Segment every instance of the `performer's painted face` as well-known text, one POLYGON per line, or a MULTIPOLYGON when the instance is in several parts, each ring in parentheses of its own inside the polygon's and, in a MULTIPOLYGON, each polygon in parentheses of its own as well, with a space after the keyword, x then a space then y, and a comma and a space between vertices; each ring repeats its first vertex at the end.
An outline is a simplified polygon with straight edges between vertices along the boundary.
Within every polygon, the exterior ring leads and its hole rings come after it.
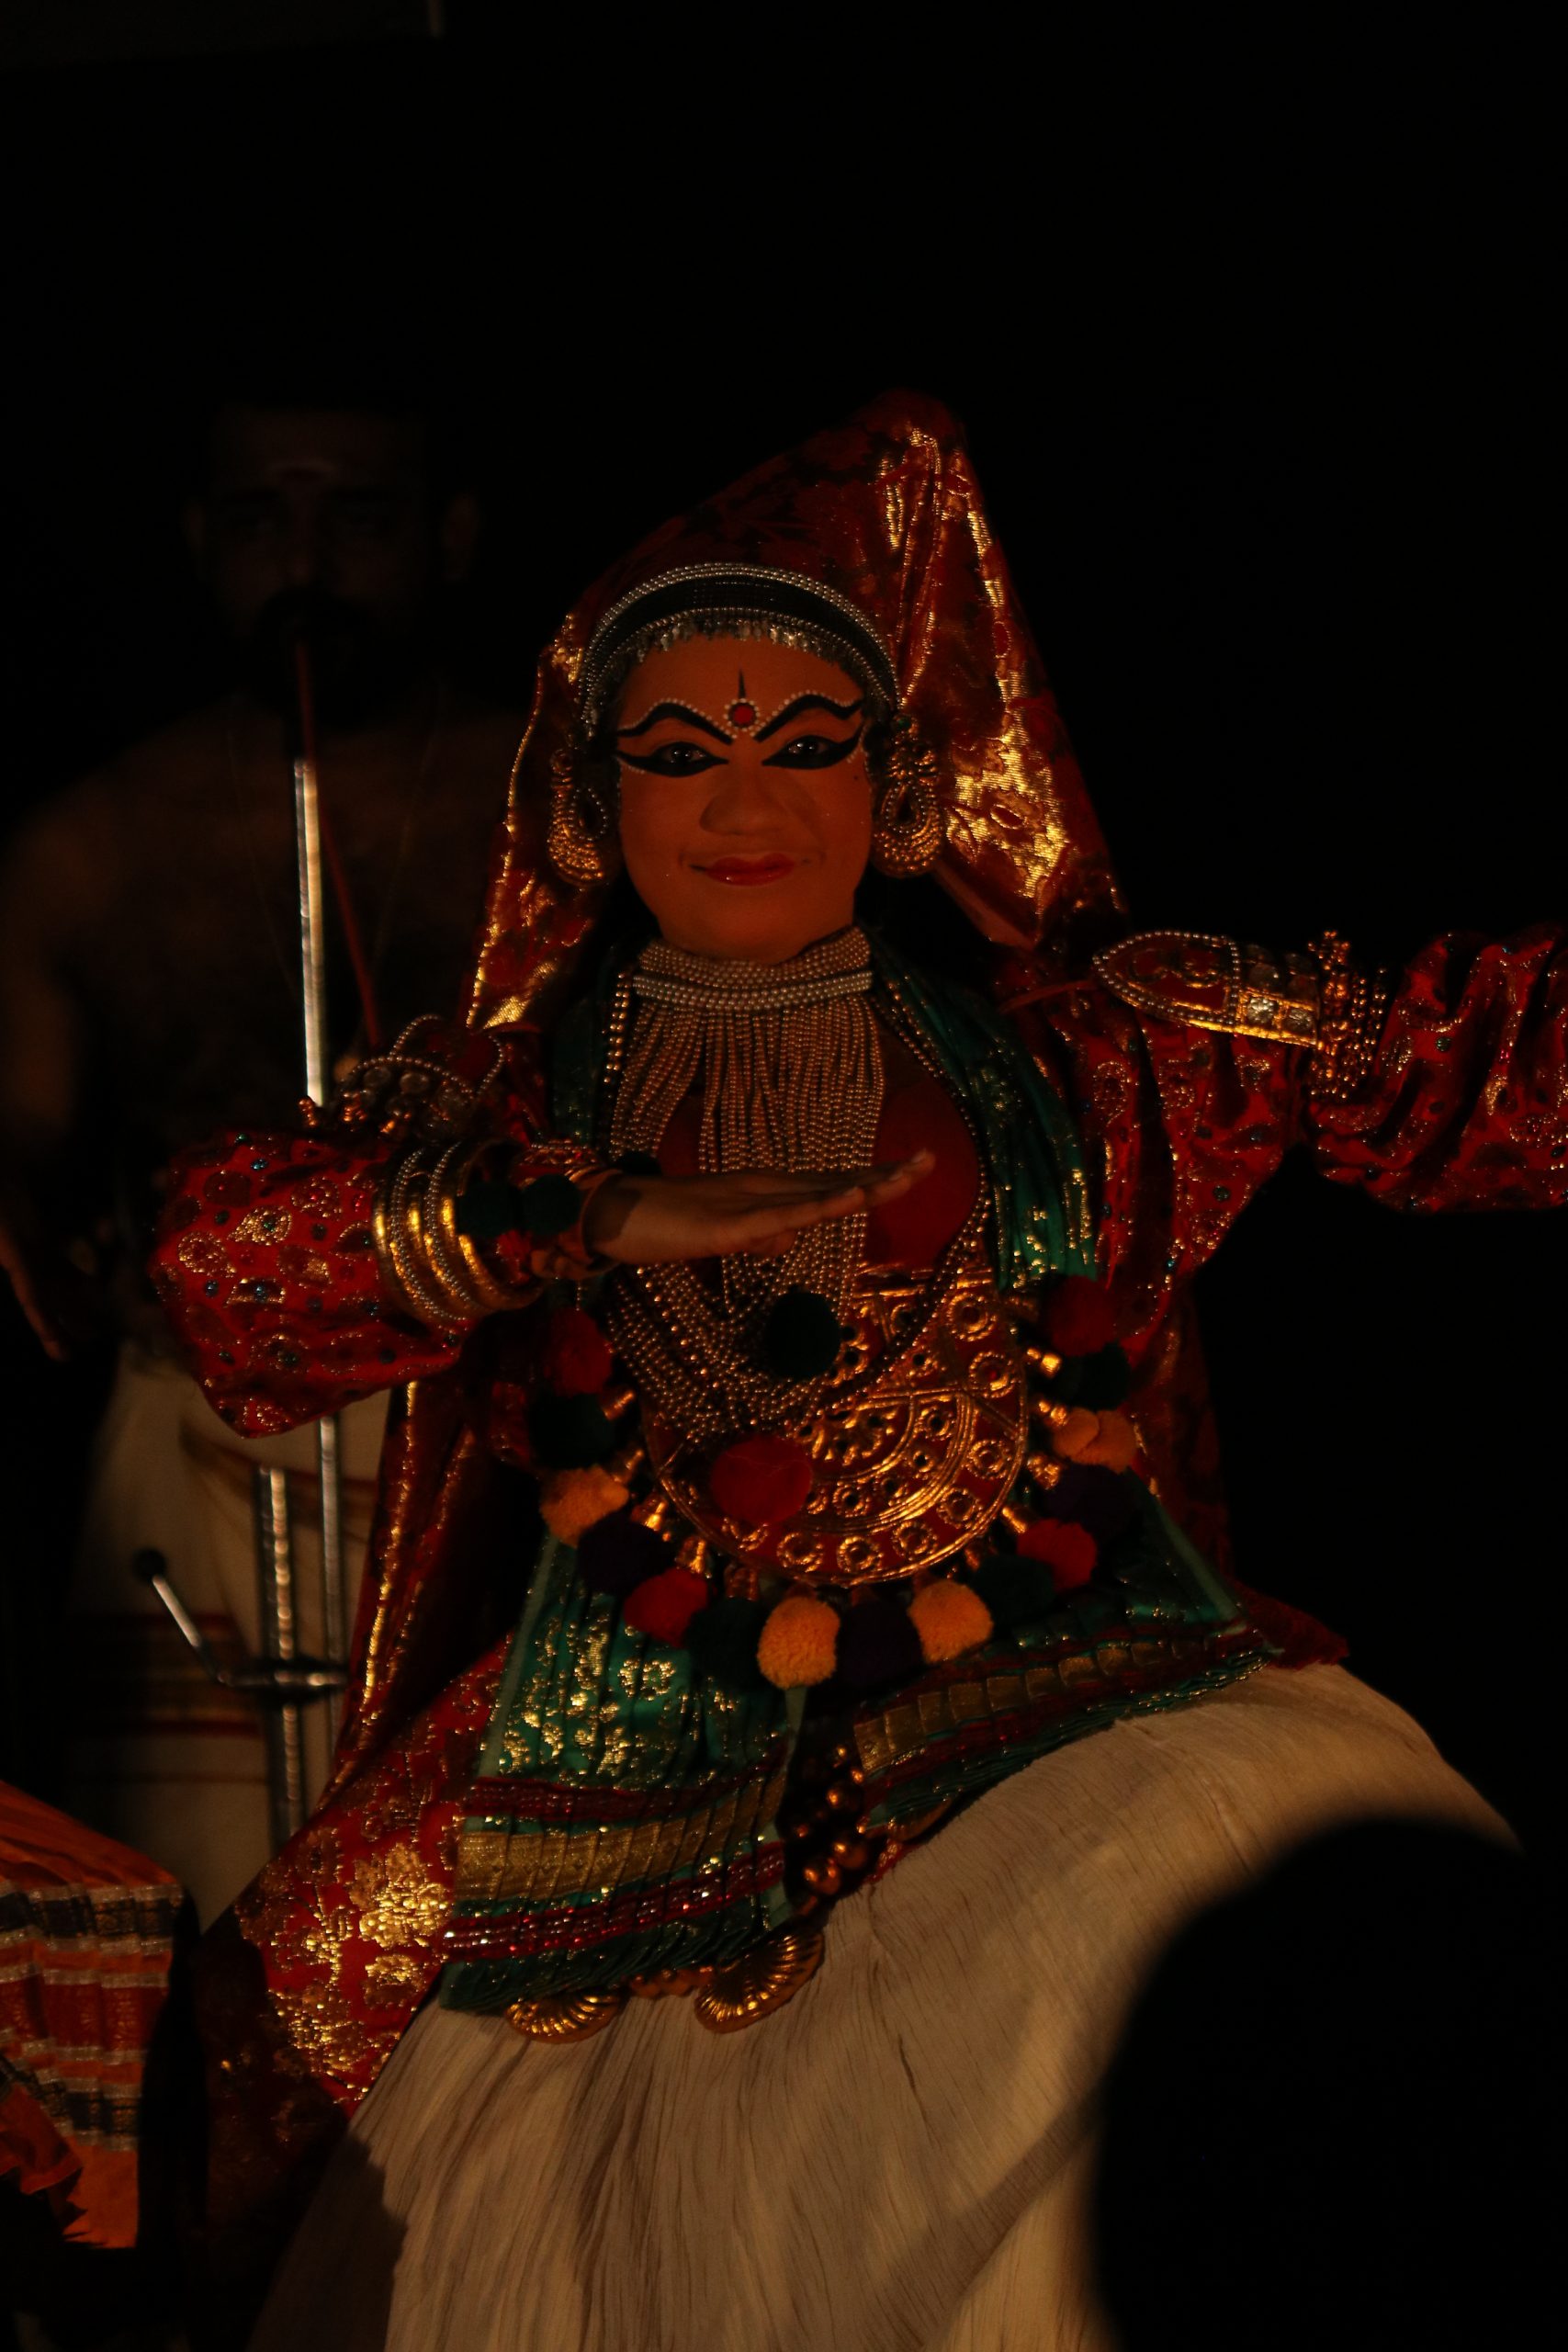
POLYGON ((643 659, 625 688, 615 723, 622 850, 629 878, 670 943, 698 954, 769 962, 784 960, 852 921, 855 892, 869 862, 874 790, 863 748, 867 716, 863 690, 845 670, 812 652, 756 640, 695 637, 643 659))

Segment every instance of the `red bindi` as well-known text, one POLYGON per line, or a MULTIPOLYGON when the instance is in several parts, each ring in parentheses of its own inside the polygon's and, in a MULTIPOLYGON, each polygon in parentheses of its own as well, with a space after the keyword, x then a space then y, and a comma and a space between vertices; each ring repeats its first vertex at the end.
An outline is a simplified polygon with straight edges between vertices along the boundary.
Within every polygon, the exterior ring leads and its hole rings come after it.
POLYGON ((732 726, 745 729, 754 725, 758 715, 755 707, 750 701, 737 700, 728 707, 728 719, 732 726))

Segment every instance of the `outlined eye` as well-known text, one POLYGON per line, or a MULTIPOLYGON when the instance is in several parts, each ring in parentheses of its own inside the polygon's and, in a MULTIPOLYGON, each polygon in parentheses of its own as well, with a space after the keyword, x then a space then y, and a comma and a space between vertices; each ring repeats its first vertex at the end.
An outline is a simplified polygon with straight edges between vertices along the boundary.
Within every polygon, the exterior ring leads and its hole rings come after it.
POLYGON ((862 730, 858 729, 851 738, 834 739, 821 734, 808 733, 794 737, 765 762, 766 765, 799 769, 826 769, 848 758, 860 743, 862 730))
POLYGON ((623 748, 616 754, 624 763, 642 772, 671 778, 677 778, 695 775, 721 763, 717 755, 693 741, 677 740, 661 746, 650 753, 636 754, 623 748))

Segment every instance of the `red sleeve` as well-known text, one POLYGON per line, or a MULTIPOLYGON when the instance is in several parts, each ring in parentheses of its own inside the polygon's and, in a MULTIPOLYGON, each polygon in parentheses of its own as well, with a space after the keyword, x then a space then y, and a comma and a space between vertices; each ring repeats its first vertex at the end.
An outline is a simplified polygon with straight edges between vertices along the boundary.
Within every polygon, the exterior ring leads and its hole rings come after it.
POLYGON ((1134 1329, 1163 1313, 1163 1299, 1212 1255, 1236 1216, 1277 1167, 1298 1126, 1303 1054, 1277 1043, 1222 1033, 1128 1004, 1093 976, 1067 984, 1031 983, 1026 970, 1016 967, 1006 975, 1001 999, 1076 1118, 1088 1157, 1097 1211, 1097 1247, 1102 1276, 1122 1292, 1134 1329))
POLYGON ((1568 1202, 1568 933, 1543 924, 1499 944, 1460 934, 1438 938, 1411 963, 1396 988, 1369 1079, 1345 1102, 1304 1105, 1303 1125, 1321 1169, 1334 1182, 1359 1184, 1385 1204, 1417 1210, 1545 1207, 1568 1202))
POLYGON ((1332 1181, 1359 1184, 1386 1204, 1410 1208, 1549 1206, 1568 1199, 1568 941, 1544 925, 1501 944, 1443 937, 1416 957, 1377 1012, 1362 1069, 1343 1100, 1330 1099, 1318 1050, 1317 977, 1310 962, 1179 933, 1141 934, 1098 959, 1096 974, 1075 982, 1045 982, 1020 963, 1004 973, 1000 997, 1073 1108, 1096 1170, 1101 1256, 1108 1275, 1153 1297, 1199 1267, 1293 1143, 1305 1140, 1332 1181))
POLYGON ((182 1154, 175 1162, 150 1265, 154 1284, 195 1373, 216 1409, 245 1437, 269 1434, 331 1412, 364 1395, 441 1370, 454 1362, 466 1334, 425 1329, 399 1310, 382 1279, 371 1229, 375 1199, 392 1146, 353 1148, 300 1136, 272 1132, 231 1137, 182 1154))

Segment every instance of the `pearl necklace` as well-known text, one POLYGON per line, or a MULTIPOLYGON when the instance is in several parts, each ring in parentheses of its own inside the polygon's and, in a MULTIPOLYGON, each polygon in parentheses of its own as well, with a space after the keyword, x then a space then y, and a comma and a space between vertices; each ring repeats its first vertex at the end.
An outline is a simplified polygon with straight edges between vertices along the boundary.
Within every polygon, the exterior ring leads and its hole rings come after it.
MULTIPOLYGON (((699 957, 656 941, 624 980, 619 1028, 635 1004, 610 1123, 610 1152, 657 1151, 678 1104, 694 1093, 700 1102, 698 1162, 704 1173, 769 1169, 819 1172, 871 1165, 885 1085, 881 1043, 868 999, 873 976, 865 936, 853 926, 780 966, 699 957)), ((807 1227, 781 1256, 737 1254, 722 1261, 717 1293, 687 1264, 625 1269, 611 1279, 606 1304, 613 1336, 651 1406, 696 1436, 795 1423, 812 1412, 826 1375, 790 1379, 768 1370, 761 1356, 770 1315, 785 1292, 802 1287, 827 1299, 842 1322, 863 1248, 864 1212, 807 1227)))

